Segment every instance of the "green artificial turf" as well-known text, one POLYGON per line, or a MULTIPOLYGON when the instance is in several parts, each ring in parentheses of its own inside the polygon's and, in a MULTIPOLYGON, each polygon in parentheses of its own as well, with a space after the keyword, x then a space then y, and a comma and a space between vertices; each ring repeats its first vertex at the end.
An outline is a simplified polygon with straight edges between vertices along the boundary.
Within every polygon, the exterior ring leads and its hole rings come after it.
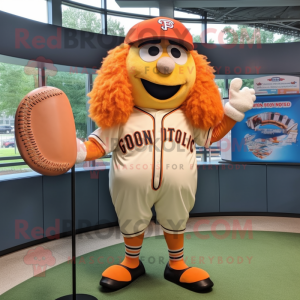
MULTIPOLYGON (((145 239, 141 253, 147 273, 129 286, 116 292, 103 291, 99 286, 101 274, 111 263, 114 259, 115 263, 119 262, 118 256, 124 256, 124 245, 120 244, 89 253, 77 259, 77 292, 90 294, 100 299, 132 300, 145 299, 161 299, 165 300, 174 299, 192 299, 245 300, 295 300, 300 299, 300 234, 272 232, 253 232, 253 239, 248 233, 242 238, 238 232, 232 232, 226 237, 226 232, 216 232, 225 236, 224 240, 208 232, 202 232, 201 234, 207 234, 206 239, 194 233, 186 233, 185 256, 188 265, 202 268, 208 271, 215 285, 211 293, 199 294, 186 290, 167 281, 163 277, 164 268, 168 258, 166 245, 162 236, 145 239)), ((71 264, 64 263, 46 271, 46 277, 35 277, 26 281, 0 296, 0 300, 53 300, 61 296, 71 293, 71 264)), ((6 276, 14 276, 12 273, 6 276)))

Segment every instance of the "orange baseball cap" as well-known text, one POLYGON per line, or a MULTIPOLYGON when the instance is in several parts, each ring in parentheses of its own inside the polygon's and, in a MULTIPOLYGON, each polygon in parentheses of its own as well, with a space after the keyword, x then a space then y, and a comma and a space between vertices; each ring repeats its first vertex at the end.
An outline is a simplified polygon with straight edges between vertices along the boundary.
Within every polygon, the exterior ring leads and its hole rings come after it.
POLYGON ((138 23, 131 28, 127 34, 125 38, 125 43, 132 44, 138 41, 144 41, 150 39, 168 39, 179 42, 185 46, 189 50, 194 50, 193 38, 188 29, 180 22, 174 19, 165 17, 157 17, 155 18, 149 19, 138 23))

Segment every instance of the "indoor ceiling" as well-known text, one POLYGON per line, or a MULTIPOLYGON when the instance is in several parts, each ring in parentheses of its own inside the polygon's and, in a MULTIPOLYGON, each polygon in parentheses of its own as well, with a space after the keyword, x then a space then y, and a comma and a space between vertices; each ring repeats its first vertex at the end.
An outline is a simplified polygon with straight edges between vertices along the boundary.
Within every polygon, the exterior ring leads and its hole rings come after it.
POLYGON ((209 23, 234 24, 240 24, 259 27, 271 31, 300 37, 300 6, 280 6, 272 7, 207 7, 199 8, 175 7, 176 10, 199 15, 204 15, 206 12, 209 23))
POLYGON ((163 4, 165 6, 169 5, 174 7, 176 10, 199 15, 203 15, 207 14, 210 23, 229 24, 241 24, 263 28, 270 31, 295 36, 300 38, 300 0, 116 0, 120 7, 159 7, 163 4))

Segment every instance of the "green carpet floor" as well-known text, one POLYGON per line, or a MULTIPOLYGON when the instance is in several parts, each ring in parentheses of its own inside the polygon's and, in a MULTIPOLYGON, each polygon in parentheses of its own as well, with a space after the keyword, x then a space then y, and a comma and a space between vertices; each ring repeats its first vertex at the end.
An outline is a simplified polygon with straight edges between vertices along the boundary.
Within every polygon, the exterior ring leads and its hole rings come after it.
MULTIPOLYGON (((253 232, 253 238, 249 238, 248 232, 242 239, 239 233, 233 232, 225 239, 218 239, 208 232, 203 234, 208 234, 209 239, 201 239, 193 233, 186 233, 185 257, 188 265, 200 267, 208 271, 215 285, 211 293, 199 294, 186 290, 167 281, 163 277, 164 268, 168 258, 166 245, 163 237, 154 237, 145 239, 141 253, 147 274, 122 290, 115 292, 107 292, 98 287, 102 272, 111 264, 106 260, 118 262, 118 257, 124 254, 124 245, 120 244, 89 253, 77 259, 78 293, 88 293, 100 299, 129 300, 147 299, 151 300, 156 299, 189 299, 248 300, 300 300, 300 234, 271 232, 253 232)), ((52 300, 71 292, 71 264, 65 263, 46 271, 46 277, 35 277, 26 281, 0 296, 0 300, 52 300)))

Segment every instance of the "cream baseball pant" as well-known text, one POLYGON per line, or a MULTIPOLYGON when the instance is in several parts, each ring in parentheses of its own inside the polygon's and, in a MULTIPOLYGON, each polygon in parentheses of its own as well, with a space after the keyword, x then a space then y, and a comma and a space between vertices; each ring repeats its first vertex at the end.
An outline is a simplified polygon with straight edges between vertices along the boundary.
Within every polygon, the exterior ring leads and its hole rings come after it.
POLYGON ((170 168, 165 168, 160 186, 157 190, 153 189, 148 172, 139 171, 130 173, 130 170, 116 170, 111 168, 110 175, 110 191, 113 203, 118 217, 120 229, 124 237, 133 237, 142 234, 149 224, 153 214, 151 209, 154 204, 157 219, 163 230, 168 233, 175 234, 184 233, 189 214, 194 205, 197 181, 197 173, 193 170, 184 170, 188 172, 175 171, 170 168))

